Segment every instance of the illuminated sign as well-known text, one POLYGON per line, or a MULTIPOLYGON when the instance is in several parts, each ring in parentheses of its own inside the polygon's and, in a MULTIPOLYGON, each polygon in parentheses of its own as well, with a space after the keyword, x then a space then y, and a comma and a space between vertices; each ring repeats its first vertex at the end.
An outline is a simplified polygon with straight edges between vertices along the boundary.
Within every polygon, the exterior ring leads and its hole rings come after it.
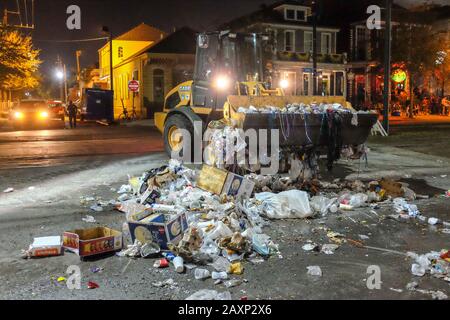
POLYGON ((405 71, 401 69, 395 69, 393 73, 391 77, 391 78, 394 82, 399 83, 403 82, 407 79, 407 75, 405 71))

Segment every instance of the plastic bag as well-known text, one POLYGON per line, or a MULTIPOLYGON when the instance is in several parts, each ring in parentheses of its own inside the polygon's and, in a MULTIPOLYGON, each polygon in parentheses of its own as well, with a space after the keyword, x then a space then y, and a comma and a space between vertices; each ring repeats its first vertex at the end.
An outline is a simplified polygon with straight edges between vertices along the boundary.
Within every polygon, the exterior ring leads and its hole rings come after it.
POLYGON ((334 204, 336 203, 337 199, 338 198, 335 198, 329 199, 323 196, 315 196, 311 198, 310 205, 313 210, 317 212, 319 212, 323 215, 326 215, 333 205, 334 204))
POLYGON ((311 209, 307 192, 296 190, 289 190, 278 194, 270 193, 259 193, 255 195, 256 199, 263 202, 263 212, 270 218, 275 219, 298 218, 305 218, 310 217, 314 214, 311 209))
POLYGON ((270 254, 270 250, 269 245, 270 238, 268 235, 264 234, 254 234, 252 238, 253 248, 257 253, 263 256, 266 256, 270 254))

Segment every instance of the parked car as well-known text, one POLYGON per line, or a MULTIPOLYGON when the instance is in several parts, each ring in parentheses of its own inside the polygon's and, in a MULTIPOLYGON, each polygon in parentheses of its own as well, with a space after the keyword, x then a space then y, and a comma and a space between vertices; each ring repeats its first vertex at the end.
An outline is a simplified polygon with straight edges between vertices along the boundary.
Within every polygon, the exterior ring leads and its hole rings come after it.
POLYGON ((54 100, 49 100, 48 103, 48 105, 50 113, 50 117, 53 119, 59 119, 63 121, 64 121, 65 111, 65 105, 62 101, 54 100))
POLYGON ((13 105, 10 112, 9 118, 13 127, 16 129, 20 129, 32 127, 48 127, 50 123, 51 113, 48 104, 46 100, 31 100, 23 100, 13 105))

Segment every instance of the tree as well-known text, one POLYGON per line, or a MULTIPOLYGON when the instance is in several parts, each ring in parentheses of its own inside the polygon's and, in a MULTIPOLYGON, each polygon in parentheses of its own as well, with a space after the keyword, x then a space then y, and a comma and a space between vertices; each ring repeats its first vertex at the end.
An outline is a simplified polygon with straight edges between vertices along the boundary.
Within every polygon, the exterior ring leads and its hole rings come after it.
POLYGON ((410 117, 413 117, 413 111, 414 101, 413 88, 415 87, 420 76, 434 72, 436 65, 436 60, 438 52, 442 50, 438 38, 433 34, 433 30, 429 25, 425 25, 409 23, 402 23, 395 28, 392 45, 392 61, 396 63, 403 63, 406 67, 409 78, 410 90, 409 94, 410 98, 410 104, 409 108, 410 117))
POLYGON ((37 87, 39 82, 36 74, 41 63, 38 57, 40 51, 34 48, 31 37, 22 35, 21 33, 3 26, 0 26, 0 88, 9 90, 30 89, 37 87))

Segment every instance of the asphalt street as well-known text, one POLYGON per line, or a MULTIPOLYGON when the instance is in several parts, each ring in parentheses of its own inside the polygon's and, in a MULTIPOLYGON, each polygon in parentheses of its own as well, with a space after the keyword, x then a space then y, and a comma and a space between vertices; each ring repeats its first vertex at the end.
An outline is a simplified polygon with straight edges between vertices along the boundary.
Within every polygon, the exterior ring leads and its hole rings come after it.
MULTIPOLYGON (((359 239, 361 234, 367 236, 366 245, 405 253, 409 251, 421 253, 448 248, 449 235, 442 233, 440 227, 424 225, 414 221, 397 221, 385 217, 393 213, 390 206, 381 207, 375 214, 366 208, 321 219, 285 221, 271 221, 265 231, 280 245, 281 256, 274 256, 262 263, 245 263, 244 284, 228 289, 221 285, 215 286, 212 280, 200 281, 194 279, 193 270, 179 275, 171 268, 161 270, 153 269, 153 259, 135 260, 113 256, 83 263, 75 254, 67 253, 60 257, 26 260, 21 259, 21 249, 26 249, 34 237, 60 234, 64 231, 101 225, 121 230, 125 217, 111 208, 98 213, 89 209, 91 204, 81 201, 85 197, 93 197, 107 201, 118 197, 116 189, 127 181, 128 176, 138 175, 167 161, 159 133, 153 127, 109 127, 91 125, 72 130, 62 129, 16 132, 5 130, 0 133, 0 192, 10 187, 16 190, 11 193, 0 193, 0 299, 184 299, 198 289, 230 290, 234 300, 246 296, 250 299, 432 299, 429 294, 406 290, 406 284, 416 280, 422 290, 440 290, 450 296, 449 283, 429 276, 415 277, 410 271, 412 261, 403 255, 381 251, 358 248, 347 243, 342 245, 333 256, 303 251, 301 247, 309 240, 319 243, 327 243, 326 228, 345 234, 348 238, 359 239), (57 277, 64 276, 69 265, 81 266, 83 286, 81 290, 69 290, 64 284, 56 281, 57 277), (367 267, 378 265, 382 272, 382 289, 372 290, 367 287, 367 267), (320 265, 324 274, 319 279, 306 275, 306 266, 320 265), (176 286, 159 287, 151 284, 173 278, 176 286), (95 281, 101 286, 98 290, 87 290, 87 281, 95 281), (81 220, 88 214, 94 216, 97 222, 92 225, 81 220), (91 273, 90 268, 96 266, 104 269, 98 273, 91 273)), ((368 180, 382 176, 396 177, 406 182, 419 193, 432 196, 415 202, 424 215, 450 221, 448 199, 441 195, 450 188, 450 157, 445 149, 450 149, 445 138, 432 139, 437 133, 426 128, 420 131, 404 128, 387 139, 371 138, 368 145, 370 149, 368 166, 358 161, 352 162, 340 161, 332 177, 324 174, 324 180, 336 177, 368 180)), ((450 128, 440 128, 438 136, 446 136, 450 128)))

